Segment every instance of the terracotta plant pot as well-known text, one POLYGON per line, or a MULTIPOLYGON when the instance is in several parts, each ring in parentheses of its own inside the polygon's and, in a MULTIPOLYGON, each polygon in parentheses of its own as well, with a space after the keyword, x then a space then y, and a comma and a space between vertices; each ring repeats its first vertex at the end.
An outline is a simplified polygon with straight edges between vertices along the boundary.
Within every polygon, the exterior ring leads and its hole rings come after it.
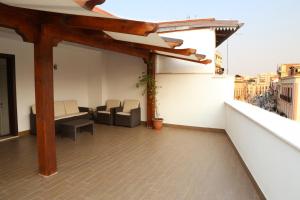
POLYGON ((160 130, 162 128, 163 124, 163 119, 161 118, 154 118, 153 121, 153 128, 156 130, 160 130))

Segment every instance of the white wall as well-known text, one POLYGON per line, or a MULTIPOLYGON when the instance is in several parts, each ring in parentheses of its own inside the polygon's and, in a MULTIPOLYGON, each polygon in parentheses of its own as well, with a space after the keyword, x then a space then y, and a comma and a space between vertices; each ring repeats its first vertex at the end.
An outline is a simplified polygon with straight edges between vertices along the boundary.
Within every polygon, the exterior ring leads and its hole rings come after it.
POLYGON ((236 101, 230 101, 226 103, 226 130, 231 139, 245 163, 267 199, 274 200, 296 200, 300 199, 300 192, 299 188, 300 172, 300 123, 292 121, 269 112, 245 103, 236 101))
POLYGON ((184 41, 183 45, 177 48, 192 48, 196 49, 198 54, 202 54, 206 55, 206 58, 212 60, 212 63, 207 65, 181 60, 160 56, 157 63, 158 67, 157 72, 160 73, 209 73, 211 74, 215 72, 215 46, 216 42, 215 29, 207 29, 194 30, 186 31, 182 31, 170 33, 160 34, 162 36, 173 38, 181 39, 184 41))
POLYGON ((189 126, 213 128, 225 129, 225 114, 224 101, 227 99, 233 99, 233 88, 234 84, 233 77, 221 77, 204 74, 157 74, 158 85, 162 87, 158 93, 158 102, 160 115, 164 118, 165 123, 189 126))
POLYGON ((54 95, 55 100, 62 100, 73 99, 77 100, 79 105, 82 106, 94 107, 99 106, 102 102, 101 83, 101 79, 103 75, 105 66, 102 56, 101 52, 77 46, 70 44, 60 44, 59 46, 54 48, 54 64, 57 64, 58 68, 59 69, 54 71, 54 95))
MULTIPOLYGON (((160 88, 158 92, 159 111, 165 123, 176 124, 190 126, 214 128, 225 128, 225 109, 223 104, 226 99, 233 99, 233 84, 234 82, 232 77, 222 77, 209 74, 157 74, 157 81, 160 88)), ((141 73, 147 69, 142 59, 121 54, 106 51, 104 57, 105 57, 106 73, 105 80, 103 84, 103 102, 107 99, 139 99, 141 103, 142 113, 142 120, 146 120, 146 97, 141 95, 141 90, 136 88, 135 86, 141 73)), ((176 66, 181 64, 175 62, 176 66)))
POLYGON ((17 37, 12 37, 8 34, 3 34, 0 38, 0 53, 11 54, 15 54, 16 70, 16 87, 17 99, 18 121, 19 131, 29 130, 29 120, 30 106, 34 103, 35 99, 34 82, 34 71, 33 64, 34 66, 33 53, 33 45, 28 43, 24 43, 17 37), (9 35, 11 37, 5 37, 9 35))
MULTIPOLYGON (((97 51, 92 49, 77 47, 73 45, 66 44, 62 44, 54 48, 54 63, 58 65, 58 70, 54 71, 54 92, 55 100, 62 100, 73 99, 77 100, 79 105, 93 107, 100 105, 102 102, 102 96, 100 84, 101 84, 101 79, 105 66, 103 63, 102 55, 101 51, 97 51)), ((17 98, 18 120, 19 131, 29 130, 29 118, 30 108, 35 102, 34 71, 34 65, 33 44, 22 42, 21 38, 14 33, 5 31, 0 31, 0 53, 11 54, 15 55, 16 61, 16 86, 17 98)))
POLYGON ((102 85, 105 85, 103 92, 103 97, 104 95, 103 101, 110 99, 118 99, 122 101, 125 99, 138 99, 141 104, 141 117, 144 122, 146 119, 146 97, 142 95, 141 89, 136 88, 136 84, 138 81, 138 77, 143 73, 141 72, 146 72, 146 65, 141 58, 134 57, 122 54, 107 51, 105 52, 106 72, 105 83, 102 85))

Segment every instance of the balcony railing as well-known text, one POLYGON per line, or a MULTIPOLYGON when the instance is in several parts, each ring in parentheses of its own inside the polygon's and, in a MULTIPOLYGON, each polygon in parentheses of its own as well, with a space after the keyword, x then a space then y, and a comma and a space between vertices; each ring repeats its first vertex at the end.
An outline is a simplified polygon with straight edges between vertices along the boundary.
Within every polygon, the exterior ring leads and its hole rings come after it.
POLYGON ((300 172, 300 123, 287 119, 275 114, 246 103, 237 101, 229 101, 225 103, 226 115, 226 131, 255 180, 266 198, 274 200, 289 199, 300 199, 300 192, 299 188, 300 172))

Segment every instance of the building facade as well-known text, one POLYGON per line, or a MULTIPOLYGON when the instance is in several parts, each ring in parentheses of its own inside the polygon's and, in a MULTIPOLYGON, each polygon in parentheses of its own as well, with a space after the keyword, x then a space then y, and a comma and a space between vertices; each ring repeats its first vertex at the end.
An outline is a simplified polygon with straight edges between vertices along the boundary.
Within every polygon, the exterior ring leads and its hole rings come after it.
POLYGON ((277 82, 278 82, 278 77, 276 73, 265 73, 263 74, 258 74, 257 76, 253 77, 243 77, 239 75, 238 74, 235 78, 235 99, 245 101, 249 101, 254 97, 262 95, 270 90, 270 88, 274 88, 275 87, 277 82))
POLYGON ((280 76, 278 87, 277 106, 277 110, 279 114, 293 120, 300 121, 300 104, 299 100, 300 100, 299 96, 300 92, 300 64, 282 64, 278 69, 278 73, 280 76))
POLYGON ((216 50, 215 59, 215 74, 217 74, 222 75, 224 72, 223 64, 222 59, 223 61, 221 53, 217 51, 216 50))
POLYGON ((243 77, 239 75, 236 75, 235 78, 235 83, 234 98, 237 100, 246 101, 247 97, 247 80, 243 77))

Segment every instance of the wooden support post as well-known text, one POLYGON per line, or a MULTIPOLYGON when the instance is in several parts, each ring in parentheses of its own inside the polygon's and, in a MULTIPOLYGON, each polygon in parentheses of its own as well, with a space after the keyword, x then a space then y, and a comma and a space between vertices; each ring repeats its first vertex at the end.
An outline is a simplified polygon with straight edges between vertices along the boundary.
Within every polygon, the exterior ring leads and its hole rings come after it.
MULTIPOLYGON (((147 127, 152 127, 153 125, 153 119, 155 116, 155 99, 154 97, 150 95, 149 90, 149 83, 147 86, 147 127)), ((154 54, 150 54, 149 58, 147 62, 147 75, 151 75, 155 80, 156 68, 156 55, 154 54)))
POLYGON ((54 112, 53 70, 53 43, 51 38, 47 36, 42 27, 40 35, 34 45, 35 76, 35 88, 36 110, 37 141, 38 153, 39 173, 45 176, 49 176, 57 172, 56 155, 55 135, 54 112))

